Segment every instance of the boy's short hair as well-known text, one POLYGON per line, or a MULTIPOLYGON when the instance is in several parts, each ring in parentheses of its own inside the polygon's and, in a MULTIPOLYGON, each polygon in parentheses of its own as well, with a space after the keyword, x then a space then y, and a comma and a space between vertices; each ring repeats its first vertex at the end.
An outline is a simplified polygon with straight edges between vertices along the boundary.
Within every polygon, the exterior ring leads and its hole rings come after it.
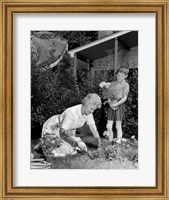
POLYGON ((117 74, 119 72, 124 74, 127 75, 128 75, 129 71, 129 69, 123 66, 122 66, 118 69, 117 70, 117 74))

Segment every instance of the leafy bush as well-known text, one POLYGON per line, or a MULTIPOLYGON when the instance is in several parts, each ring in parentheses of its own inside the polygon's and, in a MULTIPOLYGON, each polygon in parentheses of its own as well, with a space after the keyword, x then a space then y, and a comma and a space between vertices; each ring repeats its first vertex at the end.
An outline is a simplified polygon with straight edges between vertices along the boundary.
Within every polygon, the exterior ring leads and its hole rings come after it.
MULTIPOLYGON (((103 103, 103 100, 104 102, 102 91, 100 87, 99 88, 99 83, 104 80, 103 74, 100 74, 100 76, 96 78, 92 76, 91 71, 90 71, 86 69, 78 68, 77 75, 77 80, 81 99, 86 95, 89 93, 97 93, 101 98, 103 103)), ((107 120, 106 111, 107 110, 105 105, 102 105, 101 109, 99 109, 95 110, 94 115, 95 120, 96 124, 97 127, 100 135, 104 132, 106 125, 107 120)))
POLYGON ((53 31, 53 33, 56 37, 56 35, 61 37, 67 40, 68 42, 68 50, 73 49, 82 45, 84 45, 91 42, 92 41, 96 40, 98 37, 98 31, 53 31))
MULTIPOLYGON (((75 105, 81 102, 82 98, 88 93, 89 87, 87 91, 85 88, 80 88, 81 92, 80 93, 75 80, 72 71, 72 61, 68 54, 64 56, 61 62, 55 67, 51 69, 45 70, 39 70, 37 66, 35 65, 36 61, 35 57, 31 51, 31 117, 32 135, 39 135, 43 124, 47 119, 53 115, 61 113, 67 108, 71 106, 75 105)), ((36 31, 32 31, 31 34, 32 36, 36 36, 42 39, 47 39, 54 38, 57 36, 68 40, 69 45, 69 49, 71 49, 84 44, 88 43, 97 38, 98 32, 96 31, 53 31, 48 32, 42 31, 43 32, 36 31)))
POLYGON ((126 105, 125 108, 126 109, 125 112, 123 126, 124 137, 129 137, 133 135, 135 135, 136 138, 138 138, 138 69, 136 68, 132 68, 131 70, 130 68, 129 74, 127 79, 127 83, 128 81, 130 87, 130 91, 128 97, 128 98, 125 104, 126 105))
POLYGON ((32 109, 31 111, 32 129, 34 125, 35 124, 39 123, 38 124, 42 125, 47 119, 53 115, 59 114, 61 113, 67 108, 76 104, 77 104, 78 100, 78 92, 76 84, 75 79, 72 74, 72 69, 71 60, 68 54, 66 54, 61 62, 55 68, 47 70, 41 71, 43 70, 38 70, 32 63, 31 80, 31 105, 32 109))

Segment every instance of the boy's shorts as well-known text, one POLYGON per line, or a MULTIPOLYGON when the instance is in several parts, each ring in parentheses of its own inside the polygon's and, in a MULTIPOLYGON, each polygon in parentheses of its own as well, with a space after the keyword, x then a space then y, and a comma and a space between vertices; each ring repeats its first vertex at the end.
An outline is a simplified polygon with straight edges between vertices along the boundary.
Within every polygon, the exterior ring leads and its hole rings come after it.
POLYGON ((124 114, 125 106, 123 103, 122 105, 120 105, 118 109, 114 110, 109 107, 108 110, 108 120, 115 121, 122 121, 122 119, 124 114))

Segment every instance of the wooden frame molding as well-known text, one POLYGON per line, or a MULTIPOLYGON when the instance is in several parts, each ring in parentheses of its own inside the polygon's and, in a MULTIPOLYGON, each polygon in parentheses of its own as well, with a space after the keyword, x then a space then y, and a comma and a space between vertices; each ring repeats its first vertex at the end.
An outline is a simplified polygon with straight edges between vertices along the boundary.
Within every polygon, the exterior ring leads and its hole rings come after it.
POLYGON ((26 200, 27 199, 61 199, 95 199, 129 199, 162 200, 169 199, 169 126, 167 121, 169 121, 169 109, 167 103, 169 100, 169 47, 169 36, 168 32, 169 24, 169 0, 85 0, 57 0, 0 0, 0 14, 1 18, 0 29, 0 92, 0 120, 0 180, 2 180, 0 186, 0 198, 8 200, 22 199, 26 200), (70 187, 13 187, 13 150, 14 146, 13 141, 13 100, 14 96, 13 91, 13 50, 13 43, 13 16, 17 13, 101 13, 155 13, 156 17, 156 186, 154 187, 70 187))

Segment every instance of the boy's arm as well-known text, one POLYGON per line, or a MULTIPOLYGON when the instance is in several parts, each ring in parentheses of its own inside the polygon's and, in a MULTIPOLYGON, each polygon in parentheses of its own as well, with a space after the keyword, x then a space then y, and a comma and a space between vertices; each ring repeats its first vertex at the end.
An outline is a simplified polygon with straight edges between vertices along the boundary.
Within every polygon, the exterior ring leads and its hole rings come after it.
POLYGON ((112 105, 115 107, 117 107, 122 104, 127 100, 127 96, 129 95, 125 95, 121 100, 114 104, 112 105))

